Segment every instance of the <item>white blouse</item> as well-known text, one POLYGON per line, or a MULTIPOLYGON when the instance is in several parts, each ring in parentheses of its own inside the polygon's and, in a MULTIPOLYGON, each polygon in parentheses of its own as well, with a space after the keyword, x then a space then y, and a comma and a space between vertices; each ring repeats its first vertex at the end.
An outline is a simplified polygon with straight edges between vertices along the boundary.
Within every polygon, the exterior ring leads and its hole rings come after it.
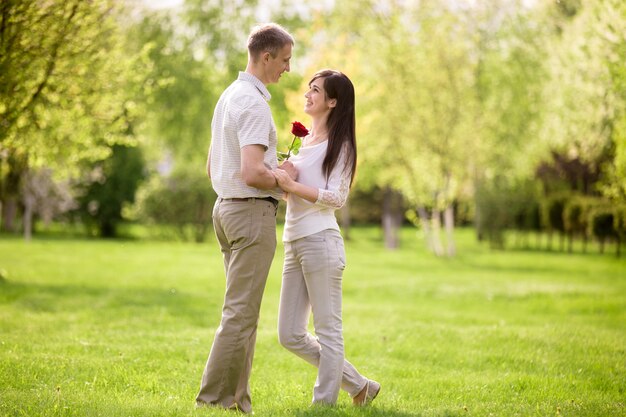
POLYGON ((288 194, 286 219, 283 236, 283 241, 289 242, 328 229, 340 230, 334 214, 335 210, 341 208, 345 203, 349 194, 351 175, 350 169, 345 169, 346 154, 342 153, 330 176, 327 181, 322 169, 322 164, 325 157, 328 145, 328 140, 314 145, 301 147, 299 153, 289 158, 298 170, 298 183, 319 189, 317 202, 312 203, 294 194, 288 194))

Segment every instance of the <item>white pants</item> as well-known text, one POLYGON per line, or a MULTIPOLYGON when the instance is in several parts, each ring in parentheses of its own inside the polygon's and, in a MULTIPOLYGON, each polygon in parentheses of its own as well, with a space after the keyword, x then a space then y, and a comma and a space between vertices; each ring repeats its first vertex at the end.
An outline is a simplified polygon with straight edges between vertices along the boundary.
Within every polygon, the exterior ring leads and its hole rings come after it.
POLYGON ((337 230, 329 229, 291 242, 285 242, 285 255, 279 313, 278 327, 279 341, 286 348, 318 368, 318 373, 313 394, 313 403, 335 404, 341 387, 353 397, 363 389, 368 381, 344 357, 341 310, 342 296, 342 276, 345 265, 345 254, 342 236, 337 230), (312 309, 316 338, 307 331, 308 320, 312 309))

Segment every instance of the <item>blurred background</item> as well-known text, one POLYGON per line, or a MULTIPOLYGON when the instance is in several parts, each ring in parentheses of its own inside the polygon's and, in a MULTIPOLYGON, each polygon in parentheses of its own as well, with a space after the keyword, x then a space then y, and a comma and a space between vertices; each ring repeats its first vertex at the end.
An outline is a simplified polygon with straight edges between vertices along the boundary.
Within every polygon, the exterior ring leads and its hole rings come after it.
POLYGON ((212 238, 211 210, 215 197, 205 171, 212 111, 220 94, 246 66, 246 36, 257 22, 275 21, 286 27, 296 38, 291 72, 270 88, 272 109, 279 134, 279 149, 291 142, 290 123, 296 119, 307 125, 303 96, 310 77, 321 68, 340 69, 352 79, 357 91, 358 172, 348 205, 337 214, 348 240, 351 226, 380 224, 381 238, 388 249, 400 246, 398 229, 412 224, 429 249, 439 256, 455 255, 454 228, 473 227, 477 238, 497 248, 518 246, 567 251, 601 250, 617 254, 626 233, 626 4, 621 0, 358 0, 344 1, 240 0, 3 0, 0 4, 0 228, 5 235, 67 234, 97 237, 154 237, 202 242, 212 238))

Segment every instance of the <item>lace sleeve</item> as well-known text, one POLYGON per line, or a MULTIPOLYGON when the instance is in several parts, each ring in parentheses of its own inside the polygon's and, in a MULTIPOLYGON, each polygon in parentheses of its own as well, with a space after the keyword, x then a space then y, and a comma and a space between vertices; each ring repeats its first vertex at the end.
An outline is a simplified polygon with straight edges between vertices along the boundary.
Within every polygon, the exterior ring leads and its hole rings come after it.
POLYGON ((351 173, 349 169, 344 169, 340 167, 340 173, 336 176, 332 175, 327 185, 327 189, 319 188, 318 197, 316 204, 335 209, 341 208, 346 202, 349 192, 350 187, 351 173))

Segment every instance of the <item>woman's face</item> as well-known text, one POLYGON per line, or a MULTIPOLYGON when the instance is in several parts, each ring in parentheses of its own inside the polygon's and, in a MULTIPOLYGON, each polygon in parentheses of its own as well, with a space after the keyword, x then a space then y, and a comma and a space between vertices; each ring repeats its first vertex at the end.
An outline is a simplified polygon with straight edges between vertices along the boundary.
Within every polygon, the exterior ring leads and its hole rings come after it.
POLYGON ((317 116, 322 115, 325 113, 329 113, 331 109, 335 106, 336 100, 334 99, 328 99, 324 87, 324 78, 318 78, 310 83, 309 89, 305 95, 306 101, 304 109, 305 113, 311 116, 317 116))

